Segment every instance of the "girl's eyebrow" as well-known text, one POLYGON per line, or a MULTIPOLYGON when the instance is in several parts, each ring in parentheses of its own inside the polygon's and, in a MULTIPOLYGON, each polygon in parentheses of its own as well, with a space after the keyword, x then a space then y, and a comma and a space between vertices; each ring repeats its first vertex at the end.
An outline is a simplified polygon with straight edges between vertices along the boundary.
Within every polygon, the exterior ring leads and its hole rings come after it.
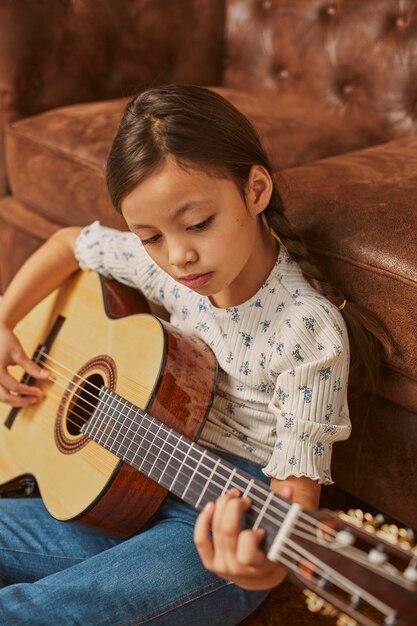
MULTIPOLYGON (((208 207, 208 203, 205 201, 199 201, 191 201, 187 202, 179 207, 175 210, 171 217, 172 221, 176 219, 188 211, 203 206, 208 207)), ((131 226, 135 229, 146 228, 153 228, 153 226, 149 225, 135 223, 131 226)))

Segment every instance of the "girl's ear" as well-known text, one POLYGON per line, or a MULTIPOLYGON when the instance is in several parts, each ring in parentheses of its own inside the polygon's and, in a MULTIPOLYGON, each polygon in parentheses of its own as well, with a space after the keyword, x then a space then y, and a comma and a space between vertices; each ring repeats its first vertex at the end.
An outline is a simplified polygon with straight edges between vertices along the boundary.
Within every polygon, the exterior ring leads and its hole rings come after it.
POLYGON ((273 183, 270 175, 264 167, 260 165, 255 165, 251 168, 245 190, 248 209, 252 212, 253 215, 257 215, 264 211, 268 205, 273 191, 273 183))

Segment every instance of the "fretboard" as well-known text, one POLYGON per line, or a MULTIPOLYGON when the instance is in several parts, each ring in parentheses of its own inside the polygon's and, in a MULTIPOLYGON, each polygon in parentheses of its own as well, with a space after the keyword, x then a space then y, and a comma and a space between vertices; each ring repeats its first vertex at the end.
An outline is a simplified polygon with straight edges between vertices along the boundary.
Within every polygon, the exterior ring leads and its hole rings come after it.
POLYGON ((82 429, 83 433, 121 459, 197 509, 202 509, 207 502, 213 501, 233 487, 237 488, 243 496, 251 499, 253 504, 246 516, 245 525, 248 529, 262 527, 266 532, 264 550, 268 550, 281 526, 289 509, 288 503, 268 489, 267 485, 255 479, 249 474, 237 468, 219 456, 176 432, 158 420, 129 402, 108 388, 104 387, 100 391, 99 401, 92 416, 82 429))

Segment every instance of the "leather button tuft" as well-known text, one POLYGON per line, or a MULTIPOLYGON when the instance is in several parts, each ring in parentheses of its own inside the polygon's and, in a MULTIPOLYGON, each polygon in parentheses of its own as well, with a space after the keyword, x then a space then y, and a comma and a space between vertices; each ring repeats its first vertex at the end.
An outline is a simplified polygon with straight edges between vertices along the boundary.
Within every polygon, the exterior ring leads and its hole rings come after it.
POLYGON ((348 83, 346 83, 342 88, 342 93, 345 97, 349 97, 353 94, 354 90, 354 86, 352 84, 348 83))
POLYGON ((324 9, 324 12, 327 16, 332 17, 336 15, 337 11, 337 9, 336 5, 332 4, 329 4, 331 5, 327 5, 324 9))
POLYGON ((278 71, 278 75, 280 78, 285 80, 288 79, 289 75, 289 73, 288 69, 284 68, 283 68, 278 71))
POLYGON ((400 29, 404 29, 405 28, 409 25, 410 21, 409 16, 405 15, 399 15, 395 20, 395 26, 400 29))
POLYGON ((273 0, 263 0, 261 5, 264 11, 269 11, 272 9, 273 5, 273 0))

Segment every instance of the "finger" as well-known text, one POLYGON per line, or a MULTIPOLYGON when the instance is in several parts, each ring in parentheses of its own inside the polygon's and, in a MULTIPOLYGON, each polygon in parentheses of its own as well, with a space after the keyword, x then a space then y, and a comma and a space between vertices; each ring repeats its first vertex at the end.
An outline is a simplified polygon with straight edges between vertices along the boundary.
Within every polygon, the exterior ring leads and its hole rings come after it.
POLYGON ((216 502, 213 518, 213 533, 221 531, 224 527, 224 519, 227 515, 227 513, 225 517, 225 512, 231 500, 236 500, 240 499, 240 492, 235 488, 233 488, 226 493, 218 498, 216 502))
POLYGON ((38 402, 40 398, 33 396, 23 396, 12 394, 6 389, 4 387, 0 387, 0 401, 5 403, 13 407, 22 407, 34 404, 38 402))
POLYGON ((255 531, 250 529, 241 532, 238 538, 236 553, 236 558, 242 565, 256 567, 264 566, 269 562, 264 552, 260 546, 265 536, 265 532, 262 528, 255 531))
POLYGON ((205 506, 196 521, 194 529, 194 542, 201 559, 206 568, 209 569, 213 561, 214 555, 214 548, 210 536, 210 529, 213 517, 215 506, 214 502, 208 502, 205 506))
POLYGON ((223 514, 216 531, 213 523, 213 539, 216 555, 220 555, 224 568, 232 574, 236 574, 240 571, 236 556, 238 538, 241 531, 241 522, 243 514, 247 511, 251 504, 249 500, 239 497, 235 497, 228 500, 223 510, 223 514))
POLYGON ((288 500, 292 500, 293 496, 293 489, 291 486, 285 485, 279 488, 279 495, 288 500))
POLYGON ((44 379, 49 376, 49 372, 41 367, 36 363, 33 360, 29 359, 25 353, 20 351, 14 355, 14 359, 16 364, 21 366, 29 375, 37 379, 44 379))
POLYGON ((42 392, 39 388, 22 383, 18 381, 6 371, 2 373, 0 381, 2 386, 9 392, 27 396, 42 397, 42 392))

